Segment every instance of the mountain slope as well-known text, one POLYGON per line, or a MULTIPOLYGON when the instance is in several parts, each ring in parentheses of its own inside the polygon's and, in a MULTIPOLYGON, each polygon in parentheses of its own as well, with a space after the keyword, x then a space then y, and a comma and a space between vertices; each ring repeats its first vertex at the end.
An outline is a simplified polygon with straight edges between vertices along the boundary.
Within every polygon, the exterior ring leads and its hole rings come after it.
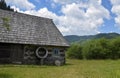
POLYGON ((81 36, 72 35, 64 36, 64 37, 67 41, 71 43, 76 42, 82 42, 88 40, 94 39, 105 38, 109 39, 114 38, 120 36, 120 34, 116 33, 102 33, 95 35, 81 36))

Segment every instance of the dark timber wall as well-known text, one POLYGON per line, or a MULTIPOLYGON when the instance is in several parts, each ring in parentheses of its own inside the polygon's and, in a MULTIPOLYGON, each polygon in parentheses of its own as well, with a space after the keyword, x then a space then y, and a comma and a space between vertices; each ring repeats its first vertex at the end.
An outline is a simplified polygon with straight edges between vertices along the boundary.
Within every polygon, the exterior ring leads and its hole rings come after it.
POLYGON ((60 60, 63 65, 65 62, 65 55, 64 48, 60 47, 54 47, 46 46, 48 47, 44 46, 30 45, 15 44, 1 43, 0 44, 0 63, 3 63, 1 64, 5 63, 20 64, 41 64, 41 59, 37 57, 35 52, 38 47, 43 47, 47 49, 48 53, 47 57, 43 59, 43 64, 47 64, 51 65, 55 64, 55 60, 60 60), (57 49, 55 48, 59 49, 59 51, 58 55, 55 55, 53 51, 55 50, 53 49, 57 49))
POLYGON ((12 44, 4 43, 0 43, 0 63, 21 63, 23 56, 23 50, 22 47, 24 46, 17 44, 12 44))
POLYGON ((52 65, 55 63, 55 60, 60 60, 62 64, 65 64, 65 49, 61 47, 57 47, 45 46, 38 46, 24 45, 24 52, 23 59, 24 57, 23 62, 23 64, 41 64, 41 59, 37 57, 35 52, 38 47, 43 47, 47 49, 48 53, 47 57, 43 59, 43 63, 45 64, 52 65), (58 51, 60 51, 58 55, 57 55, 52 54, 55 53, 52 51, 56 48, 60 50, 58 51))

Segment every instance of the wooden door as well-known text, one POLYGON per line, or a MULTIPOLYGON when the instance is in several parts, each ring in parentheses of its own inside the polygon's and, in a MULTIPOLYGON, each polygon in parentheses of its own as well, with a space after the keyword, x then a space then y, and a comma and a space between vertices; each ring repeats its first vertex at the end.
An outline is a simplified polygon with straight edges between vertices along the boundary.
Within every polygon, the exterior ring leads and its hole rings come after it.
POLYGON ((9 44, 4 43, 0 43, 0 63, 10 63, 10 59, 11 49, 11 45, 9 44))

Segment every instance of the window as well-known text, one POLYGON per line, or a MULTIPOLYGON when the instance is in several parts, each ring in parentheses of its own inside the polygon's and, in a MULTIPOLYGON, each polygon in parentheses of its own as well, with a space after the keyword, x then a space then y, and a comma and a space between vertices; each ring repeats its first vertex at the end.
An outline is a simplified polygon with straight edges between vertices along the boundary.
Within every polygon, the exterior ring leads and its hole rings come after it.
POLYGON ((60 50, 56 48, 54 49, 53 50, 53 55, 55 56, 59 56, 60 52, 60 50))

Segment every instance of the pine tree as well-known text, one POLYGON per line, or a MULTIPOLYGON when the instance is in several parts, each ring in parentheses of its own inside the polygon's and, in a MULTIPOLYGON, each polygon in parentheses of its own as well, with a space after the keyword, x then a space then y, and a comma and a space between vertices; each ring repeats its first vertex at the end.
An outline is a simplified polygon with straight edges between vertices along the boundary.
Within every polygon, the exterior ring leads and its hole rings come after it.
POLYGON ((0 0, 0 9, 11 11, 15 11, 9 6, 7 6, 6 2, 4 1, 6 0, 0 0))

